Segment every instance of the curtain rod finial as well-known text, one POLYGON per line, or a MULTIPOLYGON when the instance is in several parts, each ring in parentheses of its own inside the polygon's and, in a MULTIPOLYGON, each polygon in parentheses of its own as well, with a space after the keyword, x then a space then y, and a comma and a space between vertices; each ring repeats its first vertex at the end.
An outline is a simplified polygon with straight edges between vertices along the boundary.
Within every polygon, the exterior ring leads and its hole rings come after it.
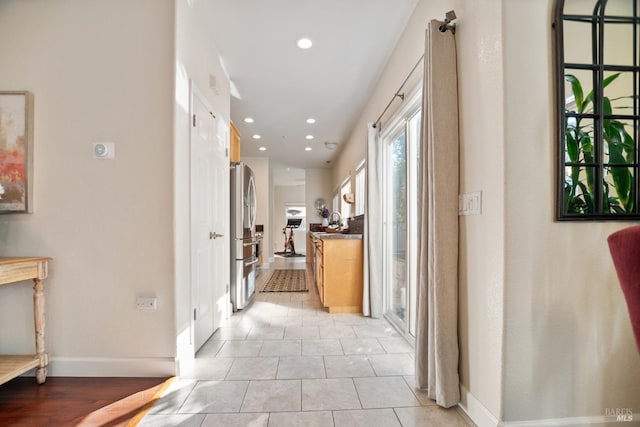
POLYGON ((455 33, 455 24, 450 24, 451 22, 457 18, 455 13, 452 9, 451 11, 446 12, 444 21, 441 26, 440 24, 439 31, 441 32, 445 32, 449 29, 454 35, 455 33))

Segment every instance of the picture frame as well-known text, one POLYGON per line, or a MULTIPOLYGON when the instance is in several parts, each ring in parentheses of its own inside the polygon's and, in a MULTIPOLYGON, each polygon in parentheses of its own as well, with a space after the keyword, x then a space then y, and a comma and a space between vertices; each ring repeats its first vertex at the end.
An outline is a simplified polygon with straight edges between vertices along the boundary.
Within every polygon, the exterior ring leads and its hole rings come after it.
POLYGON ((34 98, 33 94, 27 91, 0 91, 0 213, 33 213, 33 124, 34 98))

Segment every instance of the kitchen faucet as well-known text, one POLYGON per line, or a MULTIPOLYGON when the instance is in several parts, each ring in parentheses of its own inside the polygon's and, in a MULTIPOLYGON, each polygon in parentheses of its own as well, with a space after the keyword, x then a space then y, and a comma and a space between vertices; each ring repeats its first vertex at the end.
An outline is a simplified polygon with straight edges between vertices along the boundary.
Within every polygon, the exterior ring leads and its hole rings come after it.
POLYGON ((329 215, 329 222, 332 223, 340 224, 341 219, 341 215, 339 212, 335 211, 329 215), (333 221, 334 214, 335 215, 337 215, 337 221, 333 221))

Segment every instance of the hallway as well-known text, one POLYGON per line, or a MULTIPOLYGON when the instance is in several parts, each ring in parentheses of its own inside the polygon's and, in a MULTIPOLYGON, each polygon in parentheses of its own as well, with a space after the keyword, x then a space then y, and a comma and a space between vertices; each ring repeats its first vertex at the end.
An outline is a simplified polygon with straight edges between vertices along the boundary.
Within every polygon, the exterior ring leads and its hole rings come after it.
MULTIPOLYGON (((390 426, 465 426, 473 425, 459 409, 442 409, 412 386, 414 369, 413 349, 384 319, 372 319, 353 314, 328 314, 321 307, 317 291, 308 271, 309 293, 257 293, 252 304, 246 309, 233 315, 224 327, 220 328, 199 351, 192 369, 177 379, 141 422, 139 426, 317 426, 321 427, 390 426)), ((290 259, 277 257, 271 269, 263 269, 258 278, 257 289, 262 289, 273 269, 306 269, 304 258, 290 259)))

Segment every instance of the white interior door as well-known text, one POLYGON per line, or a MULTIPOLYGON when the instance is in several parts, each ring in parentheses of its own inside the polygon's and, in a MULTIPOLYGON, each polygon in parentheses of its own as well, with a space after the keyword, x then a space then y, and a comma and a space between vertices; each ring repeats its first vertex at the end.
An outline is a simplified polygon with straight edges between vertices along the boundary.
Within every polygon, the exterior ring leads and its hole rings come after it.
POLYGON ((226 129, 209 107, 206 100, 192 84, 191 91, 192 120, 191 135, 191 261, 192 269, 191 282, 192 294, 194 349, 199 349, 220 325, 222 318, 227 317, 228 303, 227 285, 229 281, 229 242, 228 238, 229 182, 226 129))

